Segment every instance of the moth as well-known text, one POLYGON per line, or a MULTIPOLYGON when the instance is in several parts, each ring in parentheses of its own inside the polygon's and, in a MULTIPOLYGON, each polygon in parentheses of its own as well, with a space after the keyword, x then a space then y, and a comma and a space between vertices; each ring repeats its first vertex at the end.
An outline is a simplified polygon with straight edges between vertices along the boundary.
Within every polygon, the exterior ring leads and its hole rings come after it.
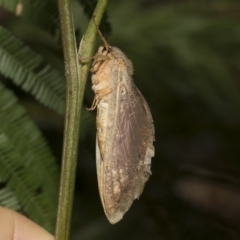
POLYGON ((154 128, 152 116, 146 101, 134 83, 132 78, 133 72, 133 67, 131 62, 123 52, 116 47, 109 46, 98 28, 99 34, 104 43, 104 46, 100 46, 96 54, 91 68, 92 78, 92 88, 95 94, 92 106, 89 110, 93 110, 97 107, 97 117, 96 124, 97 128, 96 147, 96 159, 98 184, 101 201, 106 215, 110 223, 114 224, 121 220, 124 214, 128 211, 134 200, 139 198, 143 191, 145 184, 151 175, 151 159, 154 155, 154 150, 153 141, 155 140, 154 133, 154 128))

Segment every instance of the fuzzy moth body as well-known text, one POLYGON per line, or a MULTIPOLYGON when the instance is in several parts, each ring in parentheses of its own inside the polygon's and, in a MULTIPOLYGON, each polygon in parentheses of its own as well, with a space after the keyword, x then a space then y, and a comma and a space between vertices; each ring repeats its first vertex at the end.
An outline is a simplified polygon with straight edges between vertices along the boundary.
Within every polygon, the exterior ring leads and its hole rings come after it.
POLYGON ((105 47, 101 46, 98 50, 91 68, 92 76, 92 88, 95 93, 93 105, 89 110, 93 110, 97 106, 97 121, 96 155, 98 183, 101 201, 106 215, 109 221, 113 224, 117 223, 129 209, 135 199, 139 198, 144 188, 146 182, 149 178, 151 174, 151 159, 154 155, 154 148, 153 144, 154 138, 154 129, 152 117, 147 102, 135 85, 132 78, 133 72, 133 68, 131 62, 122 51, 115 47, 105 47))

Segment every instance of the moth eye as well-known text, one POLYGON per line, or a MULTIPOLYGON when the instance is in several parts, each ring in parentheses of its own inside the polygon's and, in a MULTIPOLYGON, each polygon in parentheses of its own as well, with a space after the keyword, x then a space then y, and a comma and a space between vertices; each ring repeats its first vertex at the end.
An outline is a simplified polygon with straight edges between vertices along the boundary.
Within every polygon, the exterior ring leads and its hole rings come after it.
POLYGON ((103 50, 102 55, 105 56, 109 53, 108 52, 107 50, 103 50))
POLYGON ((100 46, 98 50, 99 53, 102 53, 104 51, 104 47, 102 46, 100 46))

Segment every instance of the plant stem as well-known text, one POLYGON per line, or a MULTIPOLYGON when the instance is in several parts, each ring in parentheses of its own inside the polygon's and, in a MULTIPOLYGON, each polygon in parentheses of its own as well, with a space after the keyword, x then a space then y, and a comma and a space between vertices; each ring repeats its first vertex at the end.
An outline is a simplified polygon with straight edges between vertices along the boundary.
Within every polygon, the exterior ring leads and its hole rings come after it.
MULTIPOLYGON (((71 2, 70 0, 59 0, 59 8, 64 54, 66 78, 66 109, 65 118, 64 141, 62 161, 62 165, 60 189, 59 197, 58 212, 56 227, 55 238, 57 240, 68 240, 69 238, 72 208, 73 196, 75 181, 77 158, 77 152, 79 136, 79 130, 83 95, 86 81, 89 70, 90 64, 85 64, 81 66, 79 64, 77 49, 75 39, 71 2)), ((81 43, 79 53, 81 57, 91 56, 93 55, 96 38, 96 33, 97 31, 95 26, 91 20, 81 43)), ((99 0, 94 13, 96 23, 99 24, 105 10, 108 0, 99 0)))

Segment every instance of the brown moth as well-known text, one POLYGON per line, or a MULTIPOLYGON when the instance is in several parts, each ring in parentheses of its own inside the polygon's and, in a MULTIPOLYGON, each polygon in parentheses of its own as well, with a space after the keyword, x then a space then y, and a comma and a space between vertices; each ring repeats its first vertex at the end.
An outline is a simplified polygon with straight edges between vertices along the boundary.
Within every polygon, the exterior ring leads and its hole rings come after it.
POLYGON ((95 96, 92 107, 88 110, 94 110, 97 106, 97 119, 96 156, 98 183, 101 201, 106 215, 110 223, 114 224, 121 220, 124 214, 128 211, 134 200, 139 198, 144 188, 146 182, 149 178, 151 174, 151 159, 154 155, 154 148, 153 144, 154 138, 154 129, 152 117, 148 105, 146 101, 134 83, 132 78, 133 72, 133 67, 131 62, 123 52, 118 48, 109 46, 98 29, 101 38, 103 38, 104 46, 99 47, 98 51, 95 55, 91 70, 92 74, 92 88, 95 93, 95 96))

